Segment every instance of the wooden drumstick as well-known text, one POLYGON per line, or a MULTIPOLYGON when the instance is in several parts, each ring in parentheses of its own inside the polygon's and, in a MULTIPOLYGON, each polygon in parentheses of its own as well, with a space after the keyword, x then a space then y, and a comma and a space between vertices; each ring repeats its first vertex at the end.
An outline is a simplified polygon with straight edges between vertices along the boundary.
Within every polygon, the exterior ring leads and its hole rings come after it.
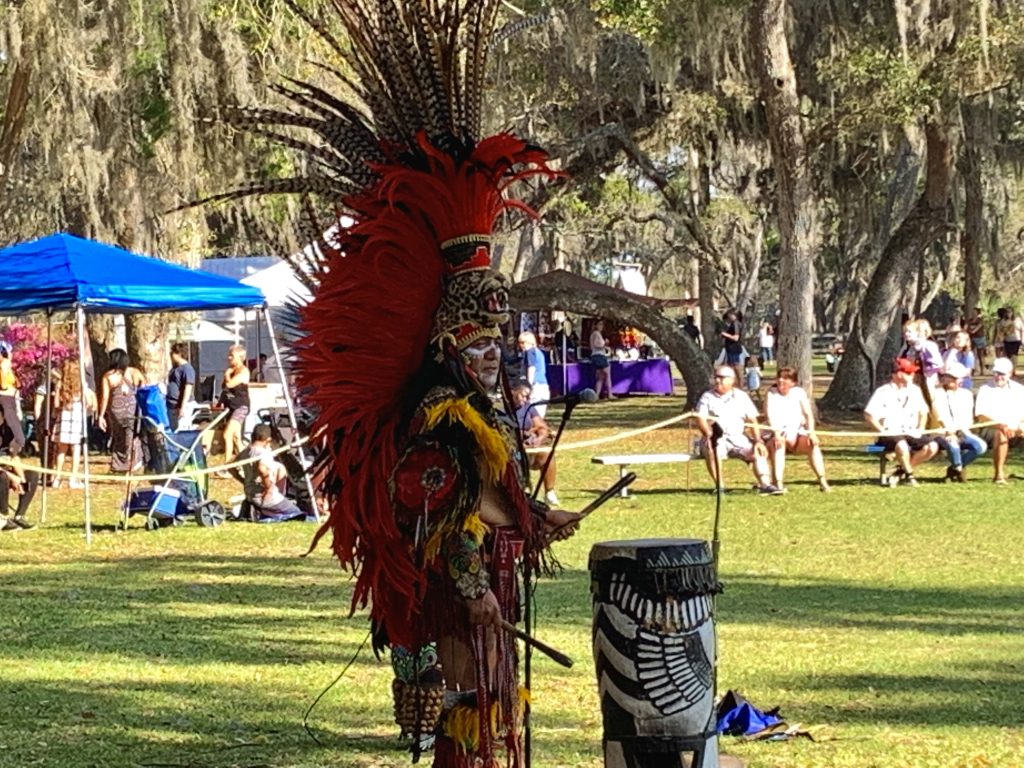
POLYGON ((621 490, 634 482, 637 476, 634 472, 629 472, 622 477, 602 493, 579 512, 579 518, 571 522, 558 527, 549 532, 546 540, 548 544, 553 543, 558 533, 571 525, 576 525, 584 518, 612 498, 618 496, 621 490))
POLYGON ((572 668, 574 663, 571 658, 533 637, 506 620, 502 620, 501 625, 503 629, 537 650, 543 653, 557 663, 567 668, 572 668))

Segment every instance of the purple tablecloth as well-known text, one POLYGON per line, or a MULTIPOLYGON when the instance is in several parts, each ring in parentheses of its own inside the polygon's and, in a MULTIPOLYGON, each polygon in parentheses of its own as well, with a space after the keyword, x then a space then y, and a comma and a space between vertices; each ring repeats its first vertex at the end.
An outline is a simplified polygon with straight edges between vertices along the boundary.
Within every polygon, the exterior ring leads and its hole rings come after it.
MULTIPOLYGON (((672 395, 673 387, 670 364, 666 358, 650 360, 611 362, 612 392, 616 395, 638 393, 672 395)), ((596 385, 593 366, 588 362, 566 365, 568 390, 571 394, 596 385)), ((563 395, 563 365, 547 365, 547 375, 553 397, 563 395)))

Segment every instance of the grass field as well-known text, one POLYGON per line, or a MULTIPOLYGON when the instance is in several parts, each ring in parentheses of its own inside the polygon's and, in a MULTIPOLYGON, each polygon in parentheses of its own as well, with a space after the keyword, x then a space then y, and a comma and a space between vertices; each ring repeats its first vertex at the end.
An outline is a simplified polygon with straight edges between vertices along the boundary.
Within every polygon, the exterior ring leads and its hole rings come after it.
MULTIPOLYGON (((94 503, 98 532, 90 549, 82 541, 80 491, 55 491, 45 527, 0 538, 0 767, 183 766, 191 767, 407 766, 390 721, 390 669, 364 649, 340 683, 326 695, 310 719, 319 745, 301 727, 303 712, 353 656, 366 634, 365 616, 348 617, 349 584, 323 547, 304 559, 314 526, 231 524, 212 531, 191 524, 174 530, 115 532, 120 492, 105 488, 94 503)), ((1018 478, 1006 487, 991 486, 986 456, 965 485, 943 485, 941 462, 921 469, 919 488, 876 488, 876 462, 863 455, 859 440, 830 442, 826 456, 836 492, 820 495, 805 464, 790 464, 788 496, 761 498, 751 492, 748 471, 735 461, 725 467, 731 491, 723 501, 721 576, 727 588, 718 603, 719 689, 735 688, 764 709, 778 705, 786 718, 809 729, 817 740, 777 743, 722 742, 723 750, 742 757, 750 768, 998 767, 1024 765, 1024 527, 1020 523, 1024 487, 1019 456, 1010 459, 1018 478)), ((710 538, 714 501, 702 464, 640 466, 635 498, 606 504, 571 541, 556 546, 565 570, 560 579, 540 583, 540 637, 577 660, 571 671, 538 656, 535 666, 534 765, 538 768, 600 767, 601 728, 590 650, 589 548, 596 541, 657 536, 710 538)), ((687 450, 692 433, 680 426, 561 456, 559 492, 566 507, 580 507, 617 477, 615 469, 590 464, 592 454, 687 450)), ((681 411, 681 399, 624 400, 579 409, 565 440, 575 441, 659 421, 681 411)), ((228 481, 215 481, 215 497, 236 492, 228 481)))

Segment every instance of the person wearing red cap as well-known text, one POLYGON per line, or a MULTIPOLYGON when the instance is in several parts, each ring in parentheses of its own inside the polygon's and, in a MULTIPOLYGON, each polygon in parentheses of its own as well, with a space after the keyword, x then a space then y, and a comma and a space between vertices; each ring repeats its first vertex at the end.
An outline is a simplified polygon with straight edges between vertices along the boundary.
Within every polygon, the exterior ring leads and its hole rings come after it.
POLYGON ((911 486, 918 485, 912 473, 914 467, 936 455, 938 448, 933 438, 923 435, 927 423, 929 408, 919 387, 912 383, 914 376, 919 370, 917 363, 905 358, 897 358, 893 365, 891 382, 880 387, 874 392, 864 411, 866 420, 871 427, 881 433, 877 439, 876 444, 895 454, 899 466, 896 471, 887 481, 890 486, 900 482, 911 486))

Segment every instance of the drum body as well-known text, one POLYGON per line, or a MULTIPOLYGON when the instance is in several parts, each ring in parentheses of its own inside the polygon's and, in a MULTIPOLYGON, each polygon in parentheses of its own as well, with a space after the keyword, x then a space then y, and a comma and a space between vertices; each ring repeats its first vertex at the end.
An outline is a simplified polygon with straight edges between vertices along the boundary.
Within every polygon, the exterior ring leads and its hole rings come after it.
POLYGON ((718 750, 714 706, 716 649, 713 615, 713 596, 721 590, 707 541, 687 539, 644 539, 597 543, 589 553, 593 603, 593 649, 603 717, 605 766, 609 768, 676 768, 685 764, 697 768, 718 768, 718 750))

